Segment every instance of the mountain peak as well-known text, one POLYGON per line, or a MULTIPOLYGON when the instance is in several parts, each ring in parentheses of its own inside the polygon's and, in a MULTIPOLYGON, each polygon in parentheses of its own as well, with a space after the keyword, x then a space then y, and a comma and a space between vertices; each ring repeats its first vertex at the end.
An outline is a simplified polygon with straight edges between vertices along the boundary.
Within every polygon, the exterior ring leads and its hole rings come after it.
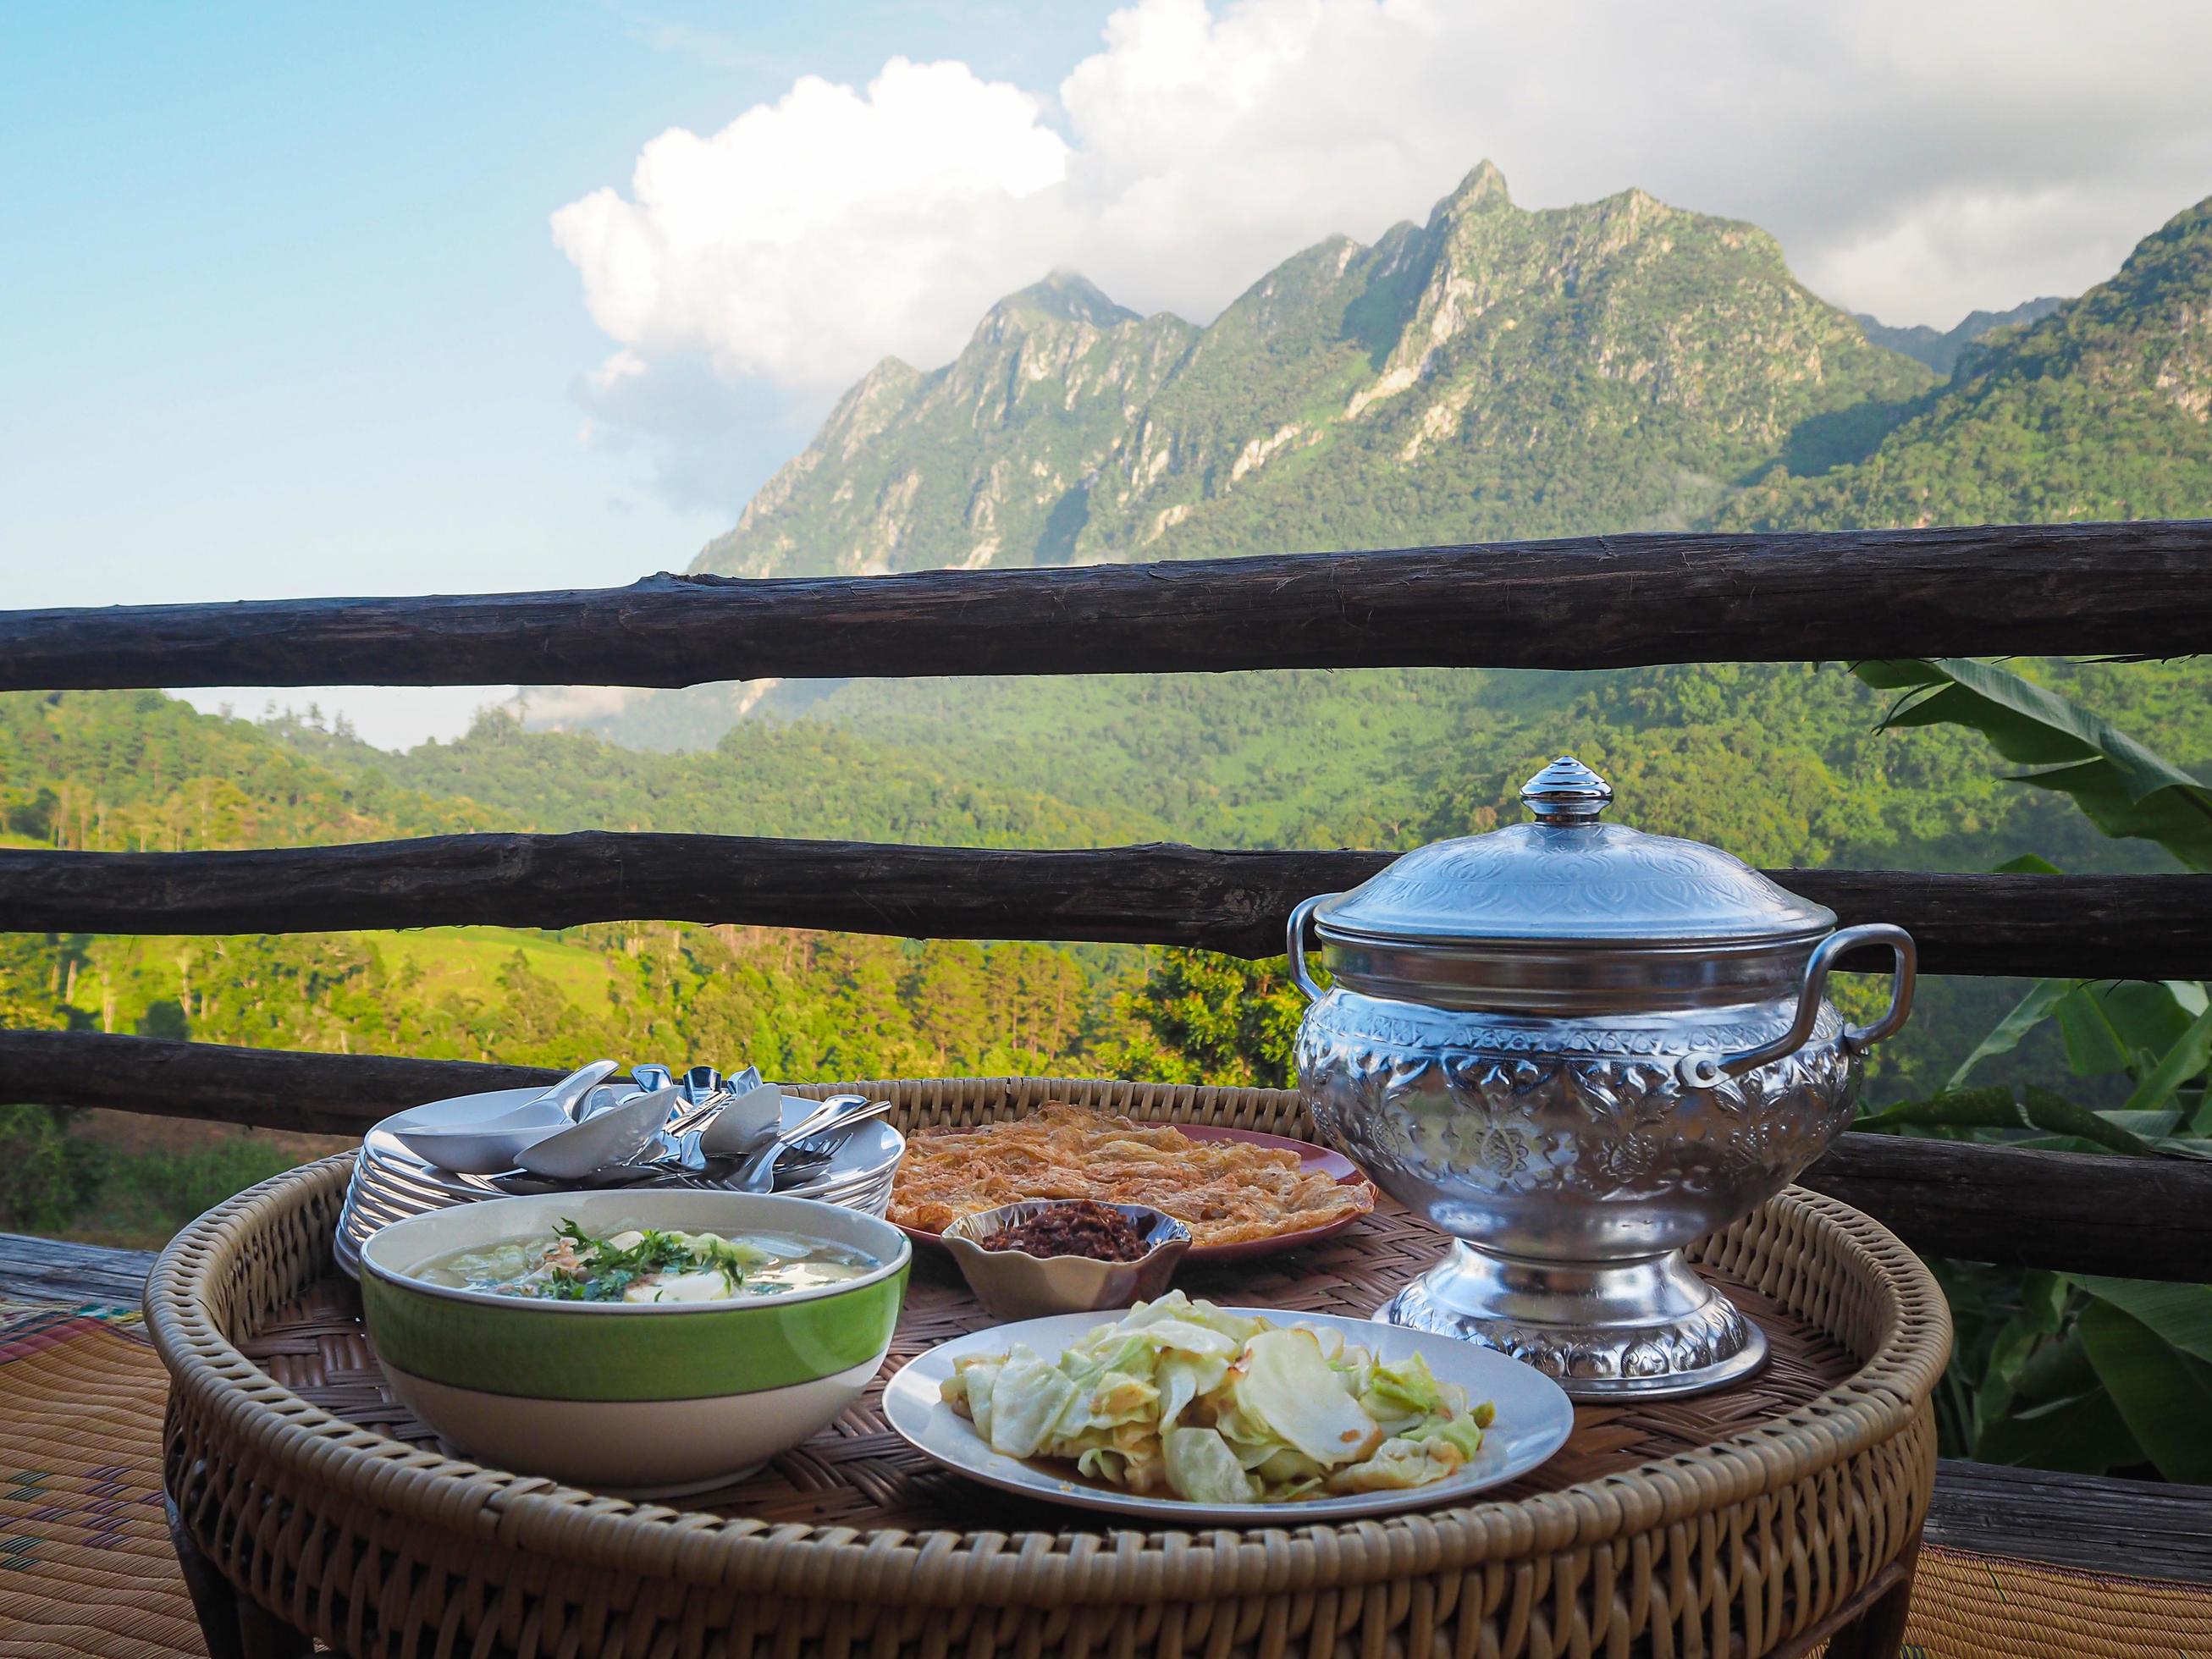
POLYGON ((1473 210, 1509 207, 1512 205, 1507 182, 1500 169, 1490 159, 1482 160, 1438 206, 1439 213, 1449 214, 1473 210))
POLYGON ((1667 209, 1638 191, 1542 212, 1515 207, 1499 167, 1486 162, 1470 170, 1423 227, 1395 227, 1370 246, 1329 237, 1274 267, 1204 328, 1162 313, 1141 319, 1065 269, 998 302, 952 362, 919 377, 886 368, 877 396, 856 400, 851 430, 870 434, 848 456, 843 424, 772 479, 737 531, 703 552, 699 568, 757 574, 1050 565, 1108 558, 1194 556, 1289 543, 1350 547, 1595 532, 1687 522, 1744 477, 1763 475, 1802 422, 1864 404, 1899 404, 1926 390, 1927 371, 1869 345, 1857 328, 1794 283, 1772 242, 1752 227, 1667 209))
POLYGON ((1117 304, 1081 274, 1063 268, 1001 300, 993 309, 1000 313, 1019 310, 1042 313, 1060 319, 1085 323, 1102 328, 1140 319, 1136 313, 1117 304))

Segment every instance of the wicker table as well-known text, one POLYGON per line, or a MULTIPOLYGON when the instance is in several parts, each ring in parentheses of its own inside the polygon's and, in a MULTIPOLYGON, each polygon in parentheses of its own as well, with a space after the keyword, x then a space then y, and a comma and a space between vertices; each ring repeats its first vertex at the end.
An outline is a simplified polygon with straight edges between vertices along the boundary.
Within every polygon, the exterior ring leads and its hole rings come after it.
MULTIPOLYGON (((274 1178, 201 1218, 166 1251, 148 1289, 149 1321, 173 1378, 165 1467, 179 1549, 215 1652, 303 1652, 310 1635, 349 1653, 1460 1655, 1510 1659, 1592 1656, 1797 1656, 1827 1640, 1830 1659, 1895 1652, 1936 1466, 1929 1395, 1949 1344, 1943 1300, 1921 1264, 1881 1226, 1835 1201, 1795 1190, 1701 1247, 1699 1268, 1726 1282, 1771 1337, 1773 1362, 1745 1384, 1698 1399, 1583 1407, 1568 1445, 1544 1468, 1474 1504, 1358 1523, 1145 1534, 980 1489, 920 1459, 884 1427, 873 1392, 830 1430, 743 1484, 680 1509, 628 1504, 454 1460, 389 1396, 329 1249, 349 1162, 337 1158, 274 1178)), ((1304 1252, 1180 1279, 1196 1295, 1362 1316, 1435 1257, 1441 1237, 1388 1206, 1352 1231, 1304 1252)), ((974 1079, 852 1085, 892 1097, 905 1126, 983 1121, 1071 1097, 1156 1118, 1310 1133, 1297 1097, 1285 1091, 974 1079)), ((920 1260, 889 1369, 939 1340, 988 1322, 948 1265, 920 1260)))

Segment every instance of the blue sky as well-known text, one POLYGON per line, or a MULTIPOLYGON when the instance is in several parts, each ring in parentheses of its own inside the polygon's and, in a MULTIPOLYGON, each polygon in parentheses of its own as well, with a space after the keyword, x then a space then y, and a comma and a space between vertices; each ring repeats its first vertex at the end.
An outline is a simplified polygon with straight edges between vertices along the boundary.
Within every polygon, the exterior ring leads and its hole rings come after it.
MULTIPOLYGON (((1094 38, 1102 8, 844 5, 831 27, 800 7, 658 7, 649 16, 590 4, 308 6, 82 5, 57 1, 7 7, 0 28, 0 568, 9 607, 375 592, 489 590, 614 583, 684 562, 732 514, 664 501, 639 453, 582 446, 574 381, 607 354, 546 222, 559 204, 628 173, 641 143, 672 124, 713 130, 807 70, 866 80, 896 51, 962 56, 1002 74, 1051 79, 1094 38)), ((805 437, 772 391, 752 399, 767 428, 732 446, 732 487, 741 493, 805 437)), ((428 692, 355 700, 394 708, 379 730, 452 729, 477 697, 428 692)))
MULTIPOLYGON (((1531 206, 1581 199, 1638 184, 1682 205, 1749 218, 1778 233, 1798 271, 1830 299, 1909 323, 2087 287, 2158 222, 2212 190, 2211 7, 2145 0, 2088 9, 2063 0, 1868 0, 1780 10, 1741 1, 1140 0, 1136 3, 587 4, 189 7, 18 0, 0 21, 0 571, 9 606, 612 584, 684 563, 806 435, 837 390, 884 351, 940 362, 991 299, 1060 264, 1079 265, 1126 303, 1205 318, 1283 256, 1333 230, 1368 237, 1427 205, 1486 155, 1531 206)), ((334 693, 375 741, 456 730, 487 693, 334 693)))

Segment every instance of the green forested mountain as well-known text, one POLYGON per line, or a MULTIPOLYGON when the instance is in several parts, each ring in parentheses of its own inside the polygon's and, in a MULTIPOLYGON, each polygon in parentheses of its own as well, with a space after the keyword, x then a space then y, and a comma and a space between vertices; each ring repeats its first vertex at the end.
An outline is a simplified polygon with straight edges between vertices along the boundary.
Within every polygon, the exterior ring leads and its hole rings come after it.
POLYGON ((392 755, 335 734, 295 727, 284 733, 288 744, 326 763, 374 772, 424 796, 464 798, 502 821, 547 832, 586 829, 830 837, 983 846, 1070 846, 1140 838, 1158 827, 1146 813, 1085 790, 1081 805, 1052 786, 999 772, 981 775, 951 762, 931 744, 881 743, 830 722, 747 722, 731 728, 703 752, 641 753, 586 734, 527 732, 507 713, 485 711, 464 738, 392 755))
POLYGON ((1951 382, 1927 398, 1860 460, 1803 477, 1778 472, 1726 505, 1715 517, 1722 528, 1805 527, 2199 517, 2212 512, 2212 200, 2187 210, 2142 241, 2113 278, 2021 331, 2003 332, 1964 356, 1951 382))
POLYGON ((1872 343, 1915 358, 1942 376, 1948 379, 1966 349, 2002 328, 2038 321, 2066 302, 2061 298, 2045 295, 2000 312, 1977 309, 1948 331, 1940 331, 1927 325, 1889 326, 1868 313, 1853 313, 1872 343))
POLYGON ((696 568, 750 575, 1036 564, 1560 534, 1682 523, 1711 507, 1729 483, 1823 436, 1843 410, 1914 398, 1933 381, 1924 366, 1869 343, 1859 325, 1796 283, 1772 239, 1753 226, 1686 212, 1633 190, 1588 205, 1536 212, 1516 208, 1498 171, 1485 162, 1419 226, 1401 224, 1368 247, 1338 236, 1291 257, 1204 327, 1123 311, 1080 277, 1061 274, 999 303, 953 362, 927 374, 888 360, 848 392, 812 444, 762 489, 732 532, 707 546, 696 568))
POLYGON ((373 750, 362 763, 336 771, 282 741, 283 732, 240 720, 201 715, 181 702, 151 690, 133 693, 0 694, 0 841, 93 850, 170 851, 234 846, 308 844, 508 826, 471 801, 432 797, 394 785, 373 750))
MULTIPOLYGON (((1167 1062, 1124 1002, 1140 992, 1141 954, 1127 948, 936 941, 651 923, 619 923, 553 932, 486 928, 229 938, 0 934, 0 1028, 74 1028, 268 1047, 568 1064, 587 1054, 759 1064, 772 1075, 802 1079, 939 1072, 1045 1072, 1075 1063, 1136 1073, 1167 1062)), ((88 851, 178 850, 387 837, 466 830, 611 826, 1047 845, 1117 840, 1146 821, 1122 808, 1075 808, 1035 790, 1002 793, 837 728, 744 730, 711 755, 633 756, 588 738, 522 733, 507 717, 489 715, 464 741, 391 756, 309 719, 259 724, 203 714, 157 692, 0 695, 0 844, 88 851)), ((312 1140, 184 1123, 148 1126, 0 1103, 0 1229, 73 1230, 121 1242, 155 1244, 210 1202, 319 1148, 312 1140)))
MULTIPOLYGON (((1974 315, 1952 331, 1876 331, 1932 360, 1974 335, 1947 383, 1880 347, 1791 280, 1771 240, 1753 228, 1669 209, 1633 191, 1579 209, 1522 213, 1486 166, 1419 228, 1399 227, 1367 250, 1340 239, 1286 261, 1202 331, 1123 313, 1078 279, 1062 276, 1000 304, 957 362, 929 375, 879 368, 696 564, 718 570, 778 571, 1216 554, 1626 529, 1688 518, 1717 528, 1832 528, 2212 514, 2212 203, 2190 209, 2144 241, 2114 279, 2076 300, 1974 315)), ((989 688, 782 685, 763 698, 719 686, 632 696, 618 712, 574 722, 617 741, 669 749, 709 746, 744 713, 806 715, 990 762, 1054 750, 1057 767, 1025 773, 1025 787, 1078 795, 1109 771, 1073 734, 1126 730, 1156 750, 1153 720, 1216 730, 1281 727, 1228 769, 1153 781, 1132 767, 1117 799, 1159 811, 1158 790, 1215 796, 1236 811, 1228 828, 1263 840, 1338 817, 1310 789, 1316 758, 1298 738, 1386 717, 1410 736, 1448 726, 1454 763, 1468 763, 1501 710, 1571 707, 1577 690, 1535 690, 1510 677, 1394 676, 1261 679, 1256 697, 1227 679, 989 688)), ((1799 760, 1837 758, 1809 733, 1772 735, 1799 760)), ((1403 804, 1379 802, 1353 824, 1406 822, 1403 804)), ((1836 714, 1868 700, 1835 676, 1836 714)))
POLYGON ((1612 532, 1696 521, 1726 528, 1824 527, 2197 515, 2212 501, 2212 201, 2185 210, 2142 243, 2114 278, 2079 298, 1974 314, 1949 332, 1887 329, 1828 307, 1796 282, 1764 232, 1667 206, 1635 190, 1583 207, 1524 212, 1486 163, 1419 228, 1401 224, 1369 247, 1335 238, 1285 261, 1204 329, 1122 311, 1078 276, 1059 276, 1000 303, 954 362, 927 374, 887 362, 848 393, 814 443, 778 474, 694 568, 750 574, 1186 556, 1612 532), (1954 372, 1940 385, 1924 364, 1869 341, 1872 334, 1954 372))

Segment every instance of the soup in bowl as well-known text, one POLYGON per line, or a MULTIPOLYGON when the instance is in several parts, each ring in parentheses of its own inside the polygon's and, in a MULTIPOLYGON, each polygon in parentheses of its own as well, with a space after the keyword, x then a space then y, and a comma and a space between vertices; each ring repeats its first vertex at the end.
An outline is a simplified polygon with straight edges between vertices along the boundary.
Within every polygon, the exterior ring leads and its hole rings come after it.
POLYGON ((489 1200, 414 1216, 377 1231, 363 1248, 361 1284, 366 1326, 398 1400, 457 1450, 485 1463, 618 1493, 666 1495, 726 1485, 819 1431, 852 1403, 880 1369, 896 1324, 910 1262, 910 1245, 894 1226, 859 1212, 804 1199, 716 1192, 647 1190, 584 1193, 489 1200))

